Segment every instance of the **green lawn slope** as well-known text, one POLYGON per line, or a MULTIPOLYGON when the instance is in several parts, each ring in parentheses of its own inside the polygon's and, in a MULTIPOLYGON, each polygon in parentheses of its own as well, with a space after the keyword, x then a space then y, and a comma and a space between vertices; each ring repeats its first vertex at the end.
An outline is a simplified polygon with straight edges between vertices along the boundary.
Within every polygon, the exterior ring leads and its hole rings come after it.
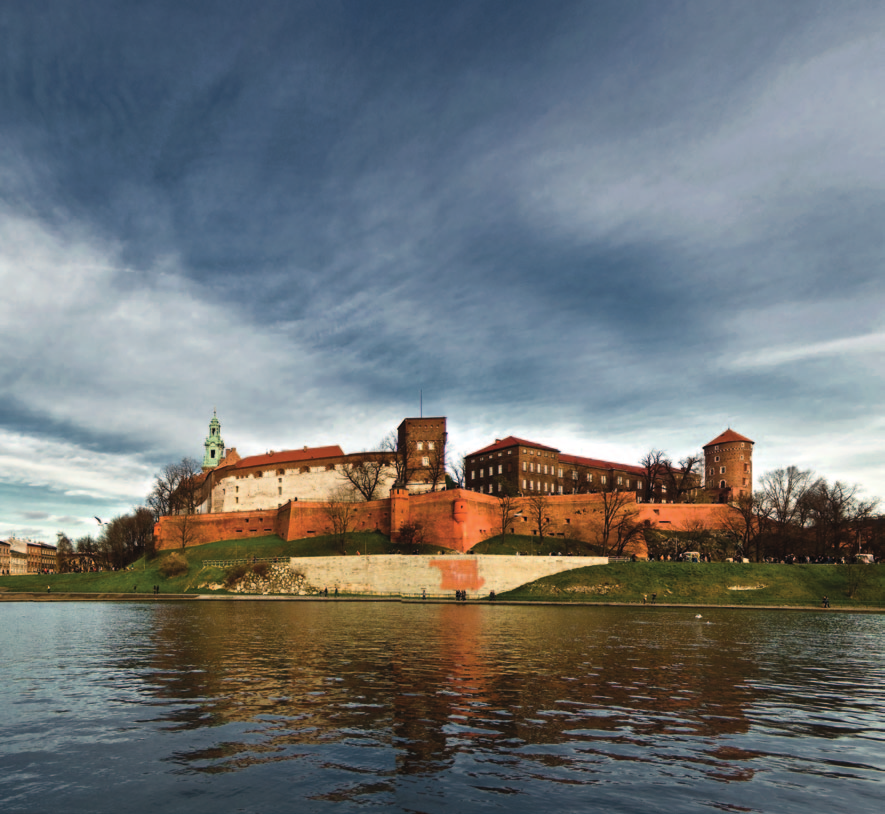
POLYGON ((541 538, 507 534, 490 538, 477 544, 470 550, 470 554, 509 555, 548 555, 599 556, 599 547, 582 541, 568 538, 559 538, 547 537, 541 538))
MULTIPOLYGON (((169 551, 163 551, 147 561, 139 560, 123 571, 79 574, 0 576, 0 592, 46 592, 48 587, 54 593, 151 593, 154 585, 159 585, 162 594, 207 592, 204 585, 223 581, 226 567, 204 567, 204 561, 226 561, 280 557, 339 556, 343 553, 340 541, 333 534, 286 542, 274 534, 266 537, 223 541, 176 550, 188 560, 188 572, 175 577, 165 578, 158 568, 169 551)), ((406 553, 382 534, 375 532, 355 532, 347 535, 346 551, 348 555, 406 553)), ((408 552, 435 554, 444 551, 437 546, 411 546, 408 552)))
POLYGON ((829 596, 831 606, 885 607, 885 568, 877 566, 862 566, 705 563, 650 562, 640 561, 579 568, 541 579, 500 595, 501 599, 512 600, 641 603, 645 594, 650 602, 653 593, 657 593, 657 603, 724 605, 756 605, 819 606, 823 596, 829 596))

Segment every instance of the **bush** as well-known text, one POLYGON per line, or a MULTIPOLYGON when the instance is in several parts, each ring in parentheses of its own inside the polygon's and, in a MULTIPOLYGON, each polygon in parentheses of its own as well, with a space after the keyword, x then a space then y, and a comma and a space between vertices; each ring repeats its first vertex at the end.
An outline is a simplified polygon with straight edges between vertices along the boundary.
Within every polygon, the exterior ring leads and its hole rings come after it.
POLYGON ((262 578, 266 577, 269 571, 269 567, 267 563, 260 562, 253 565, 252 568, 252 572, 257 576, 262 578))
POLYGON ((186 558, 181 554, 177 552, 173 552, 162 559, 158 569, 164 577, 169 578, 182 575, 188 572, 189 568, 189 564, 186 558))
POLYGON ((224 583, 226 587, 230 588, 234 586, 245 576, 249 569, 245 564, 238 564, 230 567, 226 571, 224 583))

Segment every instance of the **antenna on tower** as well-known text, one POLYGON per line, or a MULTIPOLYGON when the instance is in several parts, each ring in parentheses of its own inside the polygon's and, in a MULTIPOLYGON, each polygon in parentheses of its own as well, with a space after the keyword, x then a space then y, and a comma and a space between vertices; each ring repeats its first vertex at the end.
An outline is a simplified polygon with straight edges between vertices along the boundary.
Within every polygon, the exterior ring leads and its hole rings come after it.
POLYGON ((419 417, 423 419, 423 389, 419 389, 419 417))

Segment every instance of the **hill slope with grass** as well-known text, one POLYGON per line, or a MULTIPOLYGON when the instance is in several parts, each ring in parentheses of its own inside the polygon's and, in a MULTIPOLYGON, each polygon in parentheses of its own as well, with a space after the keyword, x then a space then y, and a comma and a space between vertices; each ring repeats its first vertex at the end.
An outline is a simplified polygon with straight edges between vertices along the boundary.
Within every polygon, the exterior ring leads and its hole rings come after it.
POLYGON ((681 604, 819 606, 824 595, 829 597, 831 606, 885 607, 885 567, 863 565, 810 565, 648 562, 641 561, 580 568, 543 578, 501 595, 501 600, 642 603, 644 594, 650 603, 653 594, 657 594, 656 602, 681 604))
POLYGON ((285 541, 274 535, 250 539, 221 541, 183 549, 166 550, 147 560, 139 559, 126 570, 78 574, 28 575, 0 577, 0 591, 7 593, 21 592, 44 593, 49 589, 54 593, 151 593, 154 585, 159 585, 161 594, 180 593, 201 593, 218 589, 208 589, 207 586, 223 583, 228 571, 236 561, 297 557, 330 556, 365 554, 423 553, 434 554, 443 551, 437 546, 413 546, 406 552, 383 535, 375 532, 355 532, 347 535, 345 546, 335 535, 320 536, 294 541, 285 541), (184 560, 184 567, 173 573, 162 564, 173 555, 184 560), (206 562, 225 563, 221 565, 203 566, 206 562))

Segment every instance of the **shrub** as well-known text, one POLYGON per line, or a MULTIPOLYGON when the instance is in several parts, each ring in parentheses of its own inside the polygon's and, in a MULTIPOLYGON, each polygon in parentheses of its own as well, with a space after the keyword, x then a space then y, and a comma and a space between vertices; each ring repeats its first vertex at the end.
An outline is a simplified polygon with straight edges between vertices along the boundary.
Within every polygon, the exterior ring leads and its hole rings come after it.
POLYGON ((260 562, 253 565, 252 567, 252 571, 256 576, 264 578, 268 575, 269 567, 267 563, 260 562))
POLYGON ((238 564, 230 567, 226 571, 224 583, 226 587, 230 588, 234 586, 245 576, 249 569, 245 564, 238 564))
POLYGON ((188 572, 189 568, 189 564, 186 558, 180 553, 173 552, 163 558, 158 568, 160 572, 164 577, 169 578, 182 575, 188 572))

